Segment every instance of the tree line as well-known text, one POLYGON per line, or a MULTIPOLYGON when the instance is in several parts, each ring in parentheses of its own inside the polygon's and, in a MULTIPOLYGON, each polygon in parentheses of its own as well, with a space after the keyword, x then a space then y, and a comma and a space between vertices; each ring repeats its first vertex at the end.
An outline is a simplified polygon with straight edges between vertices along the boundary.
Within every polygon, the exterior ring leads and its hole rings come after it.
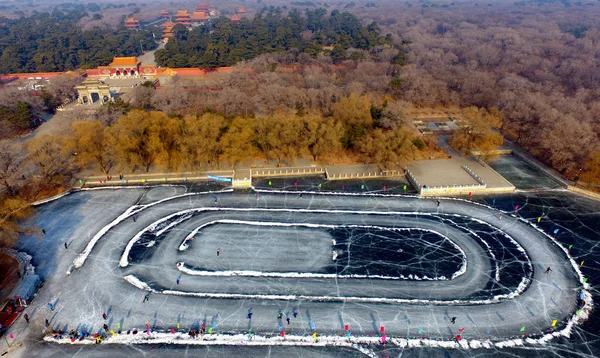
POLYGON ((87 31, 82 31, 78 21, 89 15, 80 8, 66 12, 56 10, 50 13, 36 13, 31 16, 14 19, 0 18, 0 73, 37 72, 47 72, 64 71, 82 68, 86 69, 109 64, 114 56, 135 56, 141 54, 142 50, 150 50, 156 48, 156 44, 150 31, 130 31, 121 26, 118 30, 98 27, 87 31))
POLYGON ((268 7, 259 12, 251 19, 243 18, 238 24, 225 17, 221 17, 189 31, 182 25, 177 25, 173 28, 175 37, 162 49, 155 52, 156 61, 159 65, 169 67, 189 67, 212 68, 223 66, 230 66, 244 60, 248 60, 264 53, 286 51, 292 49, 296 49, 315 57, 323 50, 323 46, 334 46, 330 53, 331 58, 337 63, 348 57, 346 51, 351 48, 367 50, 375 46, 386 43, 391 44, 391 38, 381 36, 381 32, 375 21, 365 26, 352 14, 334 9, 328 17, 324 8, 312 10, 306 8, 304 16, 297 9, 293 9, 285 16, 281 8, 268 7))
POLYGON ((82 169, 92 164, 107 175, 117 162, 122 170, 147 171, 153 166, 159 166, 173 171, 217 169, 251 161, 260 158, 271 160, 292 162, 299 157, 309 156, 315 161, 325 162, 342 153, 353 153, 366 162, 374 162, 385 168, 397 168, 407 161, 420 157, 425 145, 413 132, 404 127, 386 129, 378 127, 371 114, 371 104, 366 97, 351 95, 334 104, 332 116, 308 115, 301 116, 281 112, 262 117, 225 116, 213 113, 175 117, 156 111, 132 110, 108 126, 98 121, 79 121, 74 123, 72 128, 73 134, 60 140, 64 143, 65 150, 77 153, 76 160, 82 169))

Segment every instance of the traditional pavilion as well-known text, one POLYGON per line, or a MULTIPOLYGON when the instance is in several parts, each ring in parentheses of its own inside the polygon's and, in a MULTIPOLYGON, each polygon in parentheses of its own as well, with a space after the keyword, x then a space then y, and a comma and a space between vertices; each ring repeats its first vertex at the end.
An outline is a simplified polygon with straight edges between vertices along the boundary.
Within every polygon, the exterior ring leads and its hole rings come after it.
POLYGON ((173 27, 175 24, 172 22, 168 20, 167 21, 161 24, 160 27, 166 28, 171 27, 173 27))
POLYGON ((181 24, 185 26, 191 26, 191 16, 187 10, 179 10, 175 16, 175 23, 177 24, 181 24))
POLYGON ((231 17, 231 21, 235 23, 238 23, 240 21, 240 17, 238 15, 234 15, 231 17))
POLYGON ((202 3, 198 4, 197 9, 193 12, 191 20, 195 23, 200 23, 204 22, 210 18, 210 13, 207 5, 205 4, 202 3))
POLYGON ((133 17, 130 17, 125 20, 125 26, 127 29, 138 30, 139 30, 140 26, 140 21, 133 17))
POLYGON ((239 8, 237 12, 239 14, 245 14, 246 12, 247 11, 243 8, 239 8))
POLYGON ((163 31, 163 37, 165 40, 165 42, 169 41, 167 40, 174 37, 174 33, 173 29, 174 25, 172 25, 165 27, 165 29, 163 31))
POLYGON ((164 9, 162 10, 161 11, 161 17, 164 19, 168 19, 170 16, 168 11, 164 9))

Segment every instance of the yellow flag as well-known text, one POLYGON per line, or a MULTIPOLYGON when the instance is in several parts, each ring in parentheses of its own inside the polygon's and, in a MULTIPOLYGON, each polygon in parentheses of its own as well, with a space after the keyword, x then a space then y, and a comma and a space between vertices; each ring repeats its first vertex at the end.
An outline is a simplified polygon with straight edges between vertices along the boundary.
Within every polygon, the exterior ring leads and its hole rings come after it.
POLYGON ((557 323, 557 320, 553 320, 552 323, 552 327, 555 327, 557 323))

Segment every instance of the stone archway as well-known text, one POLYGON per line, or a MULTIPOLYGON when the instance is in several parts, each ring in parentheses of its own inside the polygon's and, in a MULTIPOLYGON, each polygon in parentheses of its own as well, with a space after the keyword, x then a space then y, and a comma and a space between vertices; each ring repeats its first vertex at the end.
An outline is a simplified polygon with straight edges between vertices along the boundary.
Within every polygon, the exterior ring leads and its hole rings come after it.
POLYGON ((92 103, 94 103, 98 101, 99 99, 100 101, 100 95, 96 92, 91 92, 90 95, 90 99, 92 103))
POLYGON ((79 102, 81 104, 92 104, 99 101, 103 104, 107 102, 113 102, 114 99, 110 90, 110 86, 100 82, 99 80, 87 79, 80 85, 75 87, 78 94, 79 102))

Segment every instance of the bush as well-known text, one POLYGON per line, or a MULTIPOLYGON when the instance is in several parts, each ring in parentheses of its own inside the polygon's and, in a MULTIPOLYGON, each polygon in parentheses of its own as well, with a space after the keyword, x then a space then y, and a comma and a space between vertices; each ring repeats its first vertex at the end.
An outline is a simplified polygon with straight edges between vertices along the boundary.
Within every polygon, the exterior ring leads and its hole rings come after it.
POLYGON ((423 150, 425 147, 425 145, 423 141, 419 138, 415 138, 412 143, 416 147, 420 150, 423 150))

